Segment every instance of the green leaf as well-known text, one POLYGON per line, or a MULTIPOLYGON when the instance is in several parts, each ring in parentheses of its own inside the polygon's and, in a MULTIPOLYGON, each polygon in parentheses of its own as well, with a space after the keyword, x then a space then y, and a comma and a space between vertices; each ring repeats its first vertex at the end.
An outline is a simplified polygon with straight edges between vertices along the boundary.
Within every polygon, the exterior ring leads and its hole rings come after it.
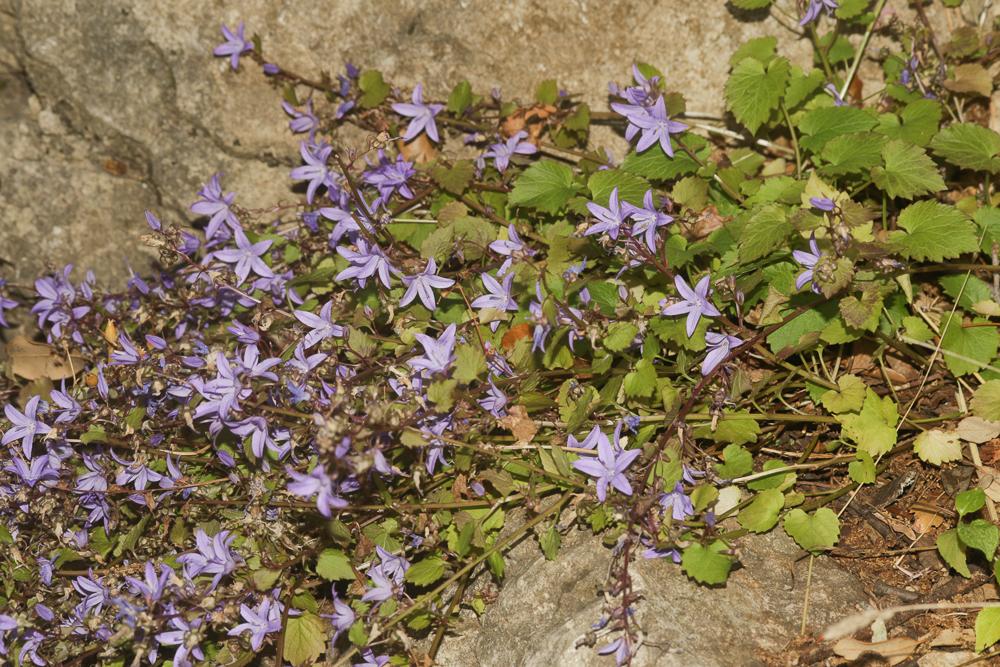
POLYGON ((738 516, 738 522, 744 529, 757 533, 767 532, 777 524, 779 514, 784 505, 784 494, 776 489, 768 489, 758 493, 752 502, 741 511, 738 516))
POLYGON ((411 583, 417 586, 427 586, 442 578, 447 570, 447 563, 442 559, 436 556, 432 556, 412 564, 406 571, 404 578, 407 582, 411 583))
POLYGON ((634 324, 630 322, 614 322, 608 328, 607 333, 602 342, 605 349, 614 352, 620 352, 630 347, 634 339, 638 332, 638 327, 634 324))
POLYGON ((682 555, 682 570, 690 577, 701 584, 715 585, 725 583, 733 563, 731 558, 718 552, 726 547, 720 539, 708 547, 697 544, 692 544, 684 549, 682 555))
POLYGON ((857 444, 858 448, 867 452, 873 457, 887 453, 896 443, 897 439, 898 405, 888 396, 880 398, 870 388, 866 388, 866 396, 860 414, 844 414, 837 417, 842 424, 844 437, 857 444))
POLYGON ((957 529, 950 529, 939 534, 936 545, 939 553, 944 561, 958 573, 966 578, 972 578, 967 564, 966 547, 959 539, 957 529))
MULTIPOLYGON (((942 114, 941 104, 935 100, 923 99, 917 99, 906 106, 900 114, 900 124, 890 124, 882 123, 877 130, 889 138, 900 139, 921 146, 926 146, 937 132, 939 127, 942 114)), ((895 116, 885 113, 880 119, 890 118, 895 122, 895 116)))
POLYGON ((298 667, 314 663, 325 650, 327 634, 325 624, 316 614, 307 611, 298 616, 288 618, 284 636, 284 658, 290 662, 294 667, 298 667))
POLYGON ((856 455, 857 460, 849 463, 848 468, 848 472, 851 480, 858 484, 869 484, 874 482, 876 478, 876 467, 870 454, 863 450, 859 450, 856 455))
POLYGON ((767 121, 773 111, 778 108, 788 79, 790 68, 788 61, 783 58, 775 58, 769 62, 766 68, 758 59, 748 57, 743 59, 735 66, 726 83, 725 92, 727 106, 738 120, 754 133, 767 121))
POLYGON ((758 10, 767 7, 771 4, 772 0, 730 0, 732 5, 740 9, 751 10, 758 10))
POLYGON ((751 217, 744 229, 739 241, 739 257, 741 262, 746 263, 751 262, 767 255, 784 246, 784 242, 792 230, 792 225, 788 220, 783 208, 777 205, 767 205, 762 208, 751 217))
POLYGON ((851 19, 856 17, 866 10, 870 4, 870 0, 840 0, 839 6, 835 13, 836 17, 840 19, 851 19))
POLYGON ((381 104, 386 98, 391 90, 391 86, 384 81, 382 73, 377 70, 367 70, 362 72, 359 78, 359 87, 362 92, 358 102, 361 107, 367 109, 373 108, 381 104))
POLYGON ((722 455, 724 463, 715 465, 717 474, 724 479, 731 479, 745 475, 751 471, 753 466, 751 453, 742 446, 735 444, 731 444, 724 448, 722 455))
POLYGON ((479 345, 475 344, 464 344, 456 347, 456 351, 455 370, 453 376, 456 380, 467 384, 479 378, 487 369, 487 365, 485 357, 479 345))
POLYGON ((473 103, 473 95, 470 83, 466 80, 463 80, 454 87, 449 96, 447 103, 447 110, 457 115, 463 114, 473 103))
POLYGON ((773 36, 761 36, 763 37, 752 38, 740 44, 730 57, 729 62, 730 67, 734 67, 746 58, 752 58, 758 60, 761 64, 766 65, 775 55, 777 44, 777 38, 773 36))
POLYGON ((878 124, 878 120, 869 113, 852 106, 831 107, 816 108, 806 113, 801 120, 799 128, 803 136, 800 140, 800 145, 808 150, 817 153, 821 151, 827 142, 838 136, 842 135, 869 131, 878 124))
POLYGON ((930 146, 934 154, 961 168, 997 173, 1000 169, 1000 158, 997 157, 1000 152, 1000 134, 993 130, 973 123, 956 123, 940 131, 933 139, 930 146))
POLYGON ((710 423, 696 427, 692 432, 694 437, 708 439, 718 442, 724 442, 738 445, 757 441, 760 430, 759 423, 750 414, 747 410, 724 413, 713 430, 710 423))
POLYGON ((117 558, 121 556, 127 551, 132 552, 135 548, 139 540, 143 535, 152 515, 146 514, 139 521, 132 526, 128 532, 118 538, 118 542, 113 551, 113 556, 117 558))
POLYGON ((970 522, 959 522, 957 529, 959 539, 967 546, 982 552, 988 560, 993 561, 1000 539, 1000 529, 995 525, 983 519, 976 519, 970 522))
POLYGON ((953 433, 948 433, 938 430, 929 430, 920 433, 914 441, 914 451, 922 461, 938 466, 945 462, 955 461, 962 458, 962 446, 958 436, 953 433))
POLYGON ((978 389, 971 401, 971 412, 975 415, 984 419, 991 420, 1000 420, 1000 380, 994 379, 983 383, 978 389))
POLYGON ((933 161, 920 147, 901 140, 891 140, 884 147, 882 151, 884 166, 874 167, 871 171, 873 183, 891 197, 901 197, 911 199, 917 195, 933 193, 945 189, 945 184, 933 161))
POLYGON ((468 186, 474 175, 475 167, 472 160, 458 160, 450 167, 441 164, 437 164, 430 168, 429 172, 433 180, 446 191, 456 195, 461 195, 468 186))
POLYGON ((548 527, 539 537, 539 544, 545 558, 550 561, 554 560, 558 553, 561 543, 561 537, 554 524, 548 527))
POLYGON ((354 581, 356 577, 349 558, 342 550, 336 549, 326 549, 320 553, 317 562, 316 569, 316 573, 320 576, 329 581, 354 581))
POLYGON ((823 507, 816 510, 814 514, 810 515, 797 508, 790 511, 785 517, 783 525, 786 532, 804 550, 815 553, 832 548, 839 539, 840 526, 838 517, 831 509, 823 507))
MULTIPOLYGON (((708 202, 709 198, 709 188, 708 183, 705 179, 695 176, 689 176, 678 181, 674 186, 671 192, 671 197, 674 201, 683 205, 695 211, 700 211, 704 209, 708 202)), ((684 237, 678 235, 677 238, 683 239, 684 237)))
POLYGON ((985 492, 982 489, 976 488, 957 494, 955 501, 955 506, 960 518, 979 511, 985 506, 986 500, 985 492))
MULTIPOLYGON (((622 170, 650 179, 661 181, 667 181, 682 175, 695 173, 699 168, 698 163, 689 156, 686 152, 676 151, 674 157, 667 156, 658 143, 641 153, 629 152, 621 166, 622 170)), ((685 139, 685 143, 690 147, 701 160, 706 160, 710 152, 707 145, 704 141, 688 135, 685 139)))
POLYGON ((851 174, 868 173, 871 168, 881 164, 883 160, 882 149, 886 142, 884 136, 869 132, 842 135, 834 138, 825 144, 821 153, 823 160, 827 163, 820 168, 823 175, 836 176, 851 174))
POLYGON ((899 214, 898 224, 904 231, 895 231, 890 236, 890 245, 904 258, 922 261, 932 261, 939 262, 947 258, 954 258, 966 252, 975 252, 979 247, 974 225, 958 208, 927 199, 910 205, 899 214))
POLYGON ((978 612, 975 623, 975 650, 977 653, 981 652, 997 643, 1000 639, 1000 607, 994 607, 983 608, 978 612))
POLYGON ((639 176, 619 169, 608 169, 595 172, 588 180, 588 187, 592 195, 592 200, 602 206, 607 206, 612 190, 617 187, 619 202, 627 202, 637 205, 641 205, 645 194, 649 187, 649 183, 639 176))
POLYGON ((535 163, 522 173, 509 196, 508 201, 511 206, 522 206, 553 214, 557 213, 576 192, 576 187, 573 182, 573 173, 570 167, 552 160, 543 159, 535 163))
MULTIPOLYGON (((944 333, 941 339, 941 347, 944 353, 944 361, 949 370, 957 376, 973 373, 988 365, 997 354, 1000 343, 1000 331, 994 326, 963 327, 964 315, 961 310, 957 310, 951 317, 947 316, 943 319, 941 326, 944 333)), ((975 318, 972 323, 977 324, 989 323, 985 319, 975 318)))
POLYGON ((863 405, 866 393, 866 385, 858 376, 847 374, 839 377, 837 381, 840 390, 829 390, 821 396, 820 401, 826 409, 833 413, 853 412, 860 411, 863 405))
MULTIPOLYGON (((774 474, 753 480, 747 482, 746 487, 752 490, 759 491, 767 489, 775 489, 784 491, 791 487, 795 482, 797 477, 795 472, 788 471, 788 472, 774 474)), ((762 467, 762 472, 787 467, 786 462, 778 459, 773 459, 765 462, 762 467)))
POLYGON ((559 91, 557 81, 553 79, 548 79, 541 82, 536 88, 535 97, 539 103, 547 105, 554 105, 558 97, 559 91))
POLYGON ((647 397, 652 395, 656 388, 656 383, 657 377, 655 368, 651 359, 645 358, 638 361, 635 365, 634 369, 627 374, 624 379, 623 386, 626 396, 631 397, 647 397))
POLYGON ((826 78, 821 70, 814 68, 807 74, 803 73, 797 66, 793 66, 786 90, 785 95, 785 104, 788 110, 790 111, 806 100, 812 93, 820 87, 826 78))

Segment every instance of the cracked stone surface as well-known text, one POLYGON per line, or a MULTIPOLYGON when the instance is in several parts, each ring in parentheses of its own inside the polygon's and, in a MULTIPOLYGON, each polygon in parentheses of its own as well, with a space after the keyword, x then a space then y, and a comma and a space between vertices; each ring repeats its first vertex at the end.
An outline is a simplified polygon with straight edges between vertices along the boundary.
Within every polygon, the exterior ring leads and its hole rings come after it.
MULTIPOLYGON (((381 70, 400 87, 422 81, 429 92, 444 95, 457 80, 466 76, 479 91, 498 85, 509 96, 528 98, 539 81, 555 76, 568 90, 582 92, 594 108, 605 108, 607 81, 627 79, 633 59, 649 60, 665 70, 674 89, 685 91, 691 109, 720 113, 728 54, 744 39, 781 30, 775 19, 753 14, 741 23, 724 3, 642 2, 579 0, 512 0, 500 6, 487 0, 315 1, 248 0, 239 4, 193 0, 0 0, 0 146, 0 257, 12 263, 1 268, 5 275, 24 280, 45 268, 71 262, 106 279, 121 279, 129 263, 141 270, 153 258, 138 239, 145 230, 142 212, 151 208, 168 221, 190 220, 187 210, 201 184, 217 171, 224 172, 223 187, 238 193, 237 202, 250 209, 293 198, 286 175, 296 157, 296 142, 288 133, 279 95, 254 66, 232 74, 225 61, 209 54, 219 39, 219 24, 246 20, 249 33, 260 33, 267 57, 314 78, 324 69, 336 74, 347 60, 381 70), (694 35, 696 49, 674 49, 671 34, 694 35)), ((805 44, 796 44, 789 54, 800 61, 806 52, 805 44)))
MULTIPOLYGON (((646 643, 633 661, 634 667, 756 667, 764 667, 798 636, 803 611, 809 558, 779 529, 762 536, 750 536, 739 541, 741 567, 733 571, 725 587, 704 588, 691 581, 669 560, 640 560, 633 568, 633 588, 645 596, 637 606, 636 620, 646 635, 646 643)), ((522 542, 507 556, 507 576, 497 601, 477 620, 472 616, 443 643, 437 659, 442 666, 478 665, 485 667, 573 665, 583 667, 606 667, 613 662, 587 647, 575 648, 578 639, 600 618, 603 601, 600 590, 609 569, 612 554, 587 532, 575 531, 564 537, 557 559, 546 562, 533 538, 522 542)), ((822 556, 813 563, 807 631, 811 635, 865 606, 867 600, 861 581, 822 556)))

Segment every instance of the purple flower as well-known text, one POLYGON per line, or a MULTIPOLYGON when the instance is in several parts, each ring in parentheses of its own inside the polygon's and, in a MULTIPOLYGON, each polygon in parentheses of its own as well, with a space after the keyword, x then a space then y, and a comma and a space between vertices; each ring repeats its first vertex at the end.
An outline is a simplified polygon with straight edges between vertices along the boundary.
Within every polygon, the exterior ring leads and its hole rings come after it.
POLYGON ((835 210, 836 204, 832 199, 825 197, 810 197, 810 204, 815 208, 827 212, 831 212, 835 210))
POLYGON ((290 173, 292 180, 309 181, 306 195, 308 204, 312 204, 317 190, 321 185, 328 184, 330 180, 330 174, 327 166, 327 162, 333 150, 333 146, 325 145, 316 146, 311 150, 309 142, 303 141, 300 145, 300 153, 306 165, 294 168, 290 173))
POLYGON ((631 654, 628 642, 624 636, 619 638, 604 646, 597 649, 598 655, 609 655, 613 653, 615 655, 616 665, 618 667, 628 664, 631 654))
POLYGON ((15 631, 19 628, 17 621, 11 616, 4 614, 0 614, 0 655, 6 656, 8 653, 8 649, 5 643, 6 635, 9 631, 15 631))
POLYGON ((646 191, 643 202, 643 207, 639 207, 627 202, 623 202, 624 215, 633 221, 631 232, 631 236, 636 237, 643 233, 646 246, 652 254, 656 252, 656 241, 658 228, 668 225, 673 221, 672 217, 658 210, 653 203, 653 193, 651 189, 646 191))
POLYGON ((30 459, 35 435, 43 435, 49 433, 50 427, 36 418, 40 402, 40 396, 34 395, 27 403, 23 413, 10 404, 5 405, 4 411, 7 418, 14 426, 5 432, 0 443, 6 445, 18 439, 21 440, 22 448, 25 458, 30 459))
POLYGON ((525 245, 523 241, 518 234, 514 225, 511 223, 508 227, 508 238, 505 240, 497 240, 490 243, 488 247, 494 252, 507 258, 500 267, 497 272, 498 276, 502 277, 510 267, 514 258, 519 257, 530 257, 535 255, 535 251, 525 245))
POLYGON ((389 657, 386 655, 380 655, 376 656, 371 649, 366 648, 362 652, 360 657, 365 662, 357 663, 353 663, 353 667, 382 667, 389 662, 389 657))
POLYGON ((416 174, 413 163, 405 160, 399 155, 395 161, 387 160, 380 152, 380 164, 377 168, 365 171, 362 176, 362 180, 366 183, 375 186, 379 192, 379 196, 375 202, 376 206, 385 205, 397 190, 405 198, 410 199, 414 197, 414 193, 408 185, 408 181, 416 174))
POLYGON ((281 105, 286 114, 290 116, 289 127, 292 133, 308 133, 311 137, 319 126, 319 121, 313 111, 312 99, 306 101, 305 111, 299 111, 286 101, 282 101, 281 105))
POLYGON ((533 144, 523 140, 528 137, 528 133, 521 130, 505 141, 490 145, 483 155, 484 158, 493 158, 498 172, 503 173, 508 168, 511 157, 518 154, 523 155, 531 155, 537 153, 537 147, 533 144))
POLYGON ((124 332, 119 334, 118 341, 121 350, 112 351, 111 358, 113 363, 110 365, 134 365, 139 363, 143 355, 139 351, 129 339, 124 332))
POLYGON ((846 102, 844 101, 836 87, 833 83, 828 83, 824 88, 834 99, 834 106, 845 106, 846 102))
POLYGON ((412 368, 425 371, 432 374, 439 373, 446 373, 455 359, 454 350, 456 339, 456 324, 449 325, 437 340, 425 334, 416 334, 415 337, 424 349, 424 356, 412 358, 407 362, 412 368))
POLYGON ((664 511, 671 510, 673 520, 683 520, 694 514, 694 509, 693 504, 689 496, 684 493, 683 485, 679 482, 677 482, 672 492, 662 494, 659 500, 659 502, 664 511))
POLYGON ((434 117, 445 107, 441 104, 433 104, 427 105, 423 104, 422 84, 417 84, 412 93, 412 103, 396 103, 392 105, 392 109, 401 115, 412 119, 409 124, 403 138, 404 142, 409 142, 418 136, 421 132, 425 132, 430 139, 435 142, 440 141, 434 117))
POLYGON ((374 585, 364 593, 361 599, 365 602, 382 602, 395 596, 398 589, 398 585, 385 571, 384 566, 380 564, 369 568, 368 575, 374 585))
POLYGON ((221 25, 221 33, 227 41, 215 47, 213 54, 218 57, 224 57, 229 56, 232 70, 236 70, 239 65, 239 60, 241 55, 252 50, 253 46, 252 42, 246 40, 244 34, 244 22, 240 21, 236 33, 231 32, 225 25, 221 25))
POLYGON ((334 635, 331 641, 335 642, 338 635, 345 631, 349 630, 356 620, 356 614, 352 608, 338 597, 335 586, 331 586, 331 593, 334 610, 334 614, 321 614, 322 617, 330 619, 334 627, 334 635))
POLYGON ((336 251, 352 265, 339 273, 334 279, 338 281, 350 278, 356 279, 360 287, 364 288, 368 279, 377 273, 380 281, 387 289, 391 287, 390 273, 399 273, 391 264, 381 249, 376 245, 369 246, 365 240, 359 239, 357 243, 357 250, 355 251, 346 246, 338 246, 336 251))
POLYGON ((489 293, 478 297, 470 303, 473 308, 482 309, 493 308, 491 309, 516 311, 518 307, 511 295, 512 282, 514 275, 509 273, 505 276, 502 284, 493 277, 487 273, 481 273, 481 280, 489 293))
POLYGON ((173 573, 172 568, 165 563, 161 563, 159 576, 156 572, 156 568, 151 561, 147 561, 144 568, 144 579, 142 580, 127 575, 125 579, 133 593, 142 596, 149 605, 160 600, 173 573))
POLYGON ((731 349, 737 347, 743 343, 742 340, 734 336, 710 332, 706 332, 706 343, 709 351, 702 363, 701 370, 703 376, 709 375, 721 362, 727 358, 730 353, 731 349))
POLYGON ((269 238, 252 244, 241 229, 235 229, 236 249, 228 248, 213 252, 215 258, 227 264, 235 264, 234 270, 241 284, 246 280, 252 270, 256 275, 267 278, 274 277, 274 273, 261 258, 265 255, 273 243, 269 238))
POLYGON ((315 495, 317 508, 322 515, 327 518, 331 518, 333 509, 341 509, 348 506, 347 501, 335 494, 332 479, 327 475, 324 464, 319 464, 306 476, 289 467, 285 471, 292 477, 293 481, 288 483, 286 488, 289 493, 303 498, 310 499, 315 495))
POLYGON ((332 322, 332 313, 333 301, 328 301, 321 309, 319 315, 307 311, 295 310, 293 314, 297 320, 311 329, 303 340, 303 347, 307 349, 323 340, 333 337, 338 338, 344 336, 345 328, 332 322))
POLYGON ((607 208, 601 206, 595 202, 588 202, 587 207, 591 214, 597 219, 598 223, 591 226, 585 231, 583 235, 592 235, 606 232, 613 239, 617 239, 622 225, 627 217, 619 201, 618 187, 617 186, 610 192, 609 203, 607 208))
POLYGON ((32 629, 27 632, 22 639, 23 642, 17 659, 22 666, 26 664, 25 657, 30 658, 32 663, 38 667, 42 667, 48 664, 46 660, 38 655, 37 651, 47 636, 36 630, 32 629))
MULTIPOLYGON (((687 129, 687 125, 677 121, 670 120, 666 112, 664 99, 661 95, 651 107, 638 107, 625 115, 629 122, 631 135, 635 135, 637 129, 641 134, 636 146, 636 152, 641 152, 658 142, 664 152, 670 157, 674 156, 670 135, 679 133, 687 129)), ((631 139, 627 133, 627 138, 631 139)))
MULTIPOLYGON (((58 465, 58 459, 52 459, 47 453, 29 460, 27 464, 20 456, 12 456, 12 462, 5 466, 4 470, 18 476, 30 489, 40 482, 49 482, 59 478, 59 473, 57 469, 50 465, 54 460, 58 465)), ((42 486, 52 486, 47 483, 42 486)))
POLYGON ((205 657, 197 638, 201 633, 197 632, 203 623, 203 617, 199 616, 189 621, 179 614, 175 613, 170 618, 169 624, 176 629, 160 633, 155 636, 157 642, 162 645, 169 646, 177 645, 178 647, 172 660, 174 667, 191 667, 194 663, 188 659, 189 654, 199 661, 203 661, 205 657))
MULTIPOLYGON (((0 327, 6 328, 10 327, 5 318, 5 311, 8 311, 18 306, 18 302, 12 299, 7 298, 2 294, 0 294, 0 327)), ((0 279, 0 289, 4 286, 5 282, 3 279, 0 279)))
POLYGON ((205 573, 215 575, 210 586, 211 591, 216 588, 222 577, 234 571, 242 558, 237 554, 231 552, 230 547, 235 538, 228 530, 222 530, 211 539, 202 528, 198 528, 195 535, 197 550, 178 556, 176 560, 184 565, 184 575, 189 579, 205 573))
POLYGON ((216 172, 202 188, 198 194, 201 199, 190 206, 191 211, 199 215, 208 216, 209 220, 205 231, 206 239, 214 239, 224 222, 233 230, 241 229, 239 221, 230 208, 235 198, 235 193, 222 194, 220 182, 221 174, 216 172))
POLYGON ((287 361, 286 365, 290 366, 303 374, 307 374, 320 365, 329 355, 322 353, 316 353, 306 357, 305 352, 306 348, 300 343, 294 351, 293 358, 287 361))
POLYGON ((266 358, 261 361, 259 351, 256 345, 251 344, 246 347, 242 357, 238 362, 243 372, 250 378, 261 378, 273 381, 277 381, 278 379, 276 374, 270 371, 270 369, 282 363, 281 359, 276 357, 266 358))
POLYGON ((399 307, 404 307, 413 301, 418 295, 423 305, 430 311, 434 311, 436 306, 435 299, 432 289, 443 289, 454 285, 454 280, 437 275, 437 267, 435 259, 429 259, 424 271, 414 276, 403 277, 403 281, 407 288, 399 303, 399 307))
POLYGON ((81 576, 77 576, 72 584, 74 589, 84 598, 78 606, 82 614, 87 614, 93 612, 100 615, 103 606, 111 601, 111 594, 108 588, 103 584, 103 577, 97 577, 96 579, 91 571, 87 577, 81 576))
POLYGON ((817 293, 822 293, 819 287, 814 280, 814 270, 816 265, 823 256, 820 251, 814 235, 811 235, 809 245, 811 252, 807 252, 798 250, 793 251, 793 257, 795 261, 806 269, 797 276, 795 284, 797 290, 801 290, 807 283, 812 282, 812 290, 817 293))
POLYGON ((623 450, 618 447, 613 448, 606 436, 597 443, 598 456, 596 460, 591 458, 581 459, 573 462, 573 467, 589 476, 597 478, 597 495, 600 502, 605 502, 607 495, 607 489, 609 484, 625 495, 632 495, 632 488, 624 472, 641 453, 640 449, 623 450))
POLYGON ((492 376, 488 380, 489 386, 486 397, 478 400, 477 402, 481 407, 492 415, 497 418, 503 417, 506 413, 506 406, 508 402, 508 398, 506 394, 495 385, 492 376))
POLYGON ((266 635, 280 631, 282 626, 281 622, 283 606, 280 602, 276 602, 270 596, 265 596, 256 610, 244 604, 240 604, 240 613, 245 622, 237 625, 227 632, 227 636, 237 636, 245 632, 251 632, 250 643, 252 650, 256 652, 260 650, 266 635))
POLYGON ((799 23, 801 27, 817 19, 824 8, 828 15, 832 15, 833 11, 840 6, 835 0, 809 0, 809 5, 805 13, 799 23))
POLYGON ((720 312, 709 299, 710 289, 710 275, 704 276, 697 284, 693 290, 681 275, 675 275, 675 286, 684 300, 670 305, 662 310, 662 315, 673 316, 687 313, 686 330, 688 338, 692 336, 702 316, 711 317, 721 316, 720 312))

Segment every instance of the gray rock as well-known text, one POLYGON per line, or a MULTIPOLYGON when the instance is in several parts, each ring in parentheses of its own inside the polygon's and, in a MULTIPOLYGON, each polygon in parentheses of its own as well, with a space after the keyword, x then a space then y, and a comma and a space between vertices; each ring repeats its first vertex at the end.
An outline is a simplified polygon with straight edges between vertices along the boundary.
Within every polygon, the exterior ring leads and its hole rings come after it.
MULTIPOLYGON (((73 262, 111 280, 126 276, 126 261, 144 269, 152 255, 140 246, 144 209, 151 208, 171 223, 191 220, 187 210, 201 184, 217 171, 224 171, 223 187, 238 193, 237 203, 252 209, 292 199, 286 172, 296 159, 296 140, 288 134, 279 95, 253 65, 233 74, 223 59, 211 58, 210 51, 219 40, 219 24, 243 21, 262 37, 266 56, 313 78, 323 69, 336 74, 347 60, 380 69, 401 87, 423 81, 431 94, 443 95, 464 76, 480 91, 499 85, 508 96, 527 98, 542 79, 557 78, 566 89, 582 93, 595 108, 605 109, 607 80, 627 80, 632 60, 648 60, 664 69, 672 87, 687 94, 690 108, 720 114, 728 55, 743 39, 782 30, 774 19, 751 14, 738 21, 724 3, 597 2, 589 0, 512 0, 501 5, 487 0, 406 0, 399 2, 282 2, 254 0, 231 6, 187 0, 166 3, 143 0, 0 0, 0 78, 7 87, 0 103, 0 224, 0 254, 16 264, 1 271, 22 280, 47 267, 73 262), (682 34, 693 41, 679 49, 672 37, 682 34)), ((622 150, 623 144, 607 132, 597 138, 622 150)), ((790 55, 802 61, 808 49, 798 42, 790 55)))
MULTIPOLYGON (((808 559, 780 529, 762 536, 751 536, 740 541, 742 567, 734 571, 724 587, 700 587, 685 576, 679 567, 666 560, 639 561, 633 569, 634 587, 645 596, 637 606, 637 623, 645 633, 645 643, 632 663, 638 667, 721 667, 762 665, 765 654, 778 655, 799 634, 806 588, 808 559)), ((587 647, 575 648, 578 639, 600 618, 603 601, 600 593, 612 554, 587 532, 574 532, 566 536, 556 561, 546 562, 533 539, 524 541, 508 556, 508 575, 494 604, 488 607, 481 619, 464 624, 461 635, 446 639, 438 656, 439 664, 449 667, 462 665, 544 667, 554 665, 607 666, 610 662, 587 647)), ((813 565, 807 633, 814 634, 866 604, 866 597, 861 582, 828 559, 818 558, 813 565)))

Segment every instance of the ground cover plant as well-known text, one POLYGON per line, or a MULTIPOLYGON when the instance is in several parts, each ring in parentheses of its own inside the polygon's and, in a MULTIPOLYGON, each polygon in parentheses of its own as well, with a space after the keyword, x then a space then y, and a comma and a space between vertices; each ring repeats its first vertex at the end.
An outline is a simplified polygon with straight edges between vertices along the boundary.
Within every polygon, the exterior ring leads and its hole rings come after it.
MULTIPOLYGON (((996 502, 1000 500, 1000 213, 992 179, 1000 169, 1000 135, 989 128, 998 25, 988 11, 966 13, 949 34, 935 33, 921 3, 912 22, 886 11, 885 0, 731 1, 734 13, 772 12, 786 24, 784 34, 748 41, 731 56, 724 119, 689 110, 667 73, 641 61, 608 88, 608 109, 593 109, 553 80, 541 82, 531 99, 515 99, 459 81, 451 91, 397 88, 363 63, 336 74, 288 71, 244 25, 224 26, 213 55, 228 59, 236 78, 247 67, 262 67, 301 144, 301 165, 289 173, 296 200, 246 209, 221 174, 207 174, 185 227, 146 213, 146 243, 160 252, 160 270, 109 288, 67 266, 26 285, 0 281, 0 326, 7 329, 0 426, 0 656, 19 665, 264 664, 431 664, 455 616, 487 610, 490 590, 471 583, 485 577, 503 584, 506 550, 527 538, 554 560, 567 530, 592 530, 614 553, 604 609, 581 646, 628 665, 647 639, 632 613, 643 604, 629 573, 637 559, 656 559, 708 588, 725 584, 747 534, 784 530, 810 557, 909 557, 933 549, 960 579, 980 585, 1000 575, 996 502), (619 163, 590 135, 609 127, 631 144, 619 163), (782 44, 800 38, 813 45, 813 63, 801 67, 782 55, 782 44), (873 522, 880 543, 846 540, 848 522, 873 522), (861 64, 878 67, 880 83, 861 86, 861 64), (881 512, 906 497, 903 521, 881 512), (894 491, 877 504, 874 489, 894 491)), ((974 602, 974 650, 987 652, 1000 638, 1000 607, 974 602)), ((814 661, 845 652, 813 637, 794 649, 814 661)), ((877 619, 867 617, 826 635, 852 635, 877 619)))

